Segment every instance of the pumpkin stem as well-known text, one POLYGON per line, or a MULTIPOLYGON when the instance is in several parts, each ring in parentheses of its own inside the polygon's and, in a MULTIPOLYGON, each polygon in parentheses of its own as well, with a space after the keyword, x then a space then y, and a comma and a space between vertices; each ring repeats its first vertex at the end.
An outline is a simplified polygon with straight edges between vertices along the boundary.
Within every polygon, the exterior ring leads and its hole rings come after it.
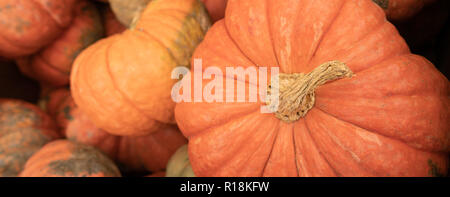
MULTIPOLYGON (((276 117, 288 123, 296 121, 305 116, 310 109, 314 106, 315 100, 315 89, 321 85, 325 84, 327 82, 346 77, 352 77, 353 73, 346 65, 346 64, 339 61, 331 61, 323 64, 314 69, 313 71, 307 74, 299 73, 289 74, 279 73, 279 101, 278 109, 275 113, 276 117)), ((268 94, 270 95, 271 90, 273 87, 269 85, 268 94)), ((266 104, 270 105, 271 100, 269 98, 266 104)))

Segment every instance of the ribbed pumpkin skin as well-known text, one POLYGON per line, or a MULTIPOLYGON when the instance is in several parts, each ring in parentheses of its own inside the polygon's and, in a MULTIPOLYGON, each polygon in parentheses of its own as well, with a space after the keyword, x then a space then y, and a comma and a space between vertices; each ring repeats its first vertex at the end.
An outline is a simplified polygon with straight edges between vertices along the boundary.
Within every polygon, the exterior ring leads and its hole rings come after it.
POLYGON ((86 0, 78 0, 74 7, 75 16, 70 26, 64 30, 63 34, 50 44, 37 53, 29 57, 20 58, 17 62, 23 73, 30 77, 35 79, 48 86, 63 86, 70 83, 70 73, 73 62, 81 51, 96 41, 103 37, 104 31, 103 29, 101 16, 94 4, 86 0))
POLYGON ((171 156, 171 157, 167 165, 166 173, 165 177, 195 177, 195 175, 190 164, 188 153, 188 148, 187 144, 182 146, 171 156))
POLYGON ((73 15, 73 6, 76 0, 2 0, 0 3, 0 8, 2 11, 0 13, 0 56, 12 59, 13 58, 29 55, 36 52, 42 47, 48 44, 58 37, 62 32, 71 22, 73 15))
POLYGON ((104 152, 111 158, 122 165, 127 171, 150 171, 154 172, 164 170, 171 155, 181 146, 188 141, 175 126, 167 126, 149 135, 136 137, 125 137, 112 135, 96 127, 90 120, 75 104, 69 93, 67 89, 60 89, 51 93, 51 97, 49 104, 60 102, 56 108, 56 112, 51 113, 63 132, 67 139, 77 142, 93 146, 104 152), (64 95, 64 98, 60 98, 64 95))
POLYGON ((0 177, 7 176, 17 176, 23 168, 26 162, 31 155, 40 149, 44 144, 60 137, 56 130, 54 122, 43 112, 36 106, 19 100, 4 99, 0 99, 0 177))
POLYGON ((112 134, 119 135, 145 135, 157 130, 166 124, 175 124, 173 112, 175 104, 171 98, 171 90, 176 81, 171 78, 171 71, 178 66, 189 66, 191 56, 196 46, 202 39, 210 23, 203 5, 196 0, 160 0, 151 2, 143 12, 135 27, 117 35, 111 36, 96 43, 82 52, 75 61, 71 77, 71 89, 74 99, 77 104, 97 126, 112 134))
POLYGON ((24 169, 20 174, 21 177, 120 177, 121 175, 117 167, 108 157, 93 147, 72 142, 68 140, 57 140, 46 145, 29 159, 26 164, 24 169))
MULTIPOLYGON (((304 117, 292 123, 285 123, 271 114, 260 113, 261 103, 214 102, 182 103, 176 104, 175 115, 179 128, 189 140, 189 157, 196 176, 424 176, 445 175, 448 169, 449 135, 449 99, 450 92, 449 81, 428 61, 422 57, 411 54, 407 46, 393 25, 386 21, 384 12, 370 0, 287 0, 283 1, 273 0, 229 0, 225 19, 216 23, 196 50, 192 58, 202 58, 204 69, 211 66, 241 66, 247 67, 279 65, 280 73, 309 73, 320 64, 332 60, 344 62, 356 74, 351 78, 345 78, 324 84, 315 90, 315 105, 304 117)), ((250 85, 246 83, 247 91, 250 85)))
POLYGON ((385 11, 388 19, 395 21, 400 21, 405 20, 413 16, 419 12, 425 5, 435 2, 437 0, 372 0, 376 3, 382 7, 385 11))

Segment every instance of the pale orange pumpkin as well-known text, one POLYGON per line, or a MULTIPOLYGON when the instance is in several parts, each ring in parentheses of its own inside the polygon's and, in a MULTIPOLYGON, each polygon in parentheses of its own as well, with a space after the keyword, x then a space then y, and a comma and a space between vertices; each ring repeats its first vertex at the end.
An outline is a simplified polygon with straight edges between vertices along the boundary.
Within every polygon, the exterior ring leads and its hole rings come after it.
MULTIPOLYGON (((393 25, 388 22, 382 9, 370 0, 245 0, 229 0, 225 19, 216 23, 210 30, 193 55, 193 59, 202 58, 203 70, 216 65, 225 72, 225 66, 251 68, 262 66, 278 67, 280 72, 280 95, 279 104, 274 113, 261 113, 260 108, 272 103, 271 99, 254 102, 180 102, 175 109, 176 119, 180 129, 189 140, 189 157, 193 170, 197 176, 435 176, 448 174, 448 153, 450 149, 450 83, 432 64, 424 58, 411 53, 393 25)), ((226 78, 234 79, 235 83, 245 84, 246 89, 267 83, 264 81, 257 83, 231 75, 224 74, 226 78)), ((203 79, 203 87, 212 80, 203 79)))
POLYGON ((171 78, 171 71, 178 66, 189 67, 190 58, 196 46, 203 38, 210 24, 208 16, 202 3, 195 0, 160 0, 151 2, 143 12, 135 25, 124 32, 99 41, 82 52, 75 61, 71 77, 71 91, 77 105, 89 118, 95 125, 114 135, 146 135, 156 131, 168 124, 175 124, 173 110, 175 105, 171 97, 171 88, 177 81, 171 78))

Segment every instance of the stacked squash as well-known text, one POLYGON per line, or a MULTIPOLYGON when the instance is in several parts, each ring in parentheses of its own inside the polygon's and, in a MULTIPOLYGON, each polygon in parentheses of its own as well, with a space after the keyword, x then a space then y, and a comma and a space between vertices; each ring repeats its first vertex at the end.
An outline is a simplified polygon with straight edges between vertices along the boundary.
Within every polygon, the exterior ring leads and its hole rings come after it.
MULTIPOLYGON (((403 0, 109 0, 2 0, 0 4, 0 61, 14 61, 23 74, 41 84, 41 99, 32 103, 10 98, 0 99, 0 176, 43 177, 116 177, 134 175, 153 177, 194 177, 223 176, 227 177, 368 176, 444 176, 448 174, 450 143, 450 82, 426 58, 413 54, 391 21, 406 21, 435 0, 419 1, 403 0), (183 84, 181 93, 196 88, 190 77, 172 79, 173 69, 181 67, 198 75, 193 63, 202 60, 202 71, 218 68, 223 74, 214 76, 215 81, 228 88, 229 81, 257 91, 258 101, 230 101, 218 88, 211 92, 217 100, 191 102, 187 100, 175 101, 172 95, 175 84, 183 84), (227 72, 229 68, 257 69, 269 67, 269 77, 254 80, 227 72), (275 76, 279 79, 278 84, 270 79, 275 76), (271 113, 262 112, 266 107, 271 113)), ((212 79, 202 79, 202 89, 210 89, 212 79)), ((240 98, 239 91, 233 91, 232 98, 240 98)), ((246 100, 252 91, 244 91, 246 100)))

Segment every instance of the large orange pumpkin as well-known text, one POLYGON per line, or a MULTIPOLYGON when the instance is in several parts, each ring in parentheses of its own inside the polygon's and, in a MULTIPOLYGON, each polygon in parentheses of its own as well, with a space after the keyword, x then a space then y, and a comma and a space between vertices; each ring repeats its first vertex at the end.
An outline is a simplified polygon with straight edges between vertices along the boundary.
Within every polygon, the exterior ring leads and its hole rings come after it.
POLYGON ((401 21, 409 18, 413 16, 419 12, 425 5, 435 2, 437 0, 372 0, 385 10, 388 19, 395 21, 401 21))
POLYGON ((36 52, 41 48, 51 42, 62 33, 62 32, 71 22, 73 15, 73 5, 76 0, 1 0, 0 5, 0 56, 8 58, 17 58, 17 57, 29 55, 36 52))
POLYGON ((115 164, 105 155, 100 151, 90 146, 72 142, 68 140, 57 140, 46 145, 36 153, 27 161, 24 169, 20 174, 21 177, 117 177, 121 176, 120 172, 115 164))
POLYGON ((50 99, 47 104, 49 111, 57 122, 67 139, 96 147, 118 163, 127 171, 136 172, 149 171, 156 172, 165 169, 169 159, 180 146, 188 142, 185 138, 175 126, 168 126, 148 135, 136 137, 126 137, 112 135, 96 127, 89 119, 75 104, 68 89, 60 89, 50 93, 50 99))
POLYGON ((104 33, 100 14, 94 4, 86 0, 78 0, 74 7, 75 16, 71 24, 60 37, 34 55, 28 57, 20 58, 17 62, 23 73, 30 77, 35 79, 48 86, 63 86, 69 84, 70 73, 73 62, 81 51, 102 37, 104 33))
MULTIPOLYGON (((197 176, 422 176, 445 175, 448 170, 448 154, 450 147, 449 81, 425 58, 412 54, 394 26, 387 21, 382 9, 369 0, 263 0, 229 0, 225 19, 214 25, 194 53, 193 58, 202 58, 204 69, 215 65, 224 70, 225 66, 253 68, 260 66, 273 66, 279 68, 280 100, 276 113, 260 113, 260 107, 271 101, 245 102, 182 102, 176 105, 175 113, 177 122, 182 132, 189 140, 189 156, 193 170, 197 176)), ((254 82, 224 74, 228 78, 233 79, 248 88, 257 86, 254 82)), ((203 80, 204 87, 211 80, 203 80)))
POLYGON ((208 28, 210 23, 203 5, 196 0, 160 0, 151 2, 143 12, 135 25, 130 29, 122 33, 104 39, 92 45, 78 56, 74 64, 71 77, 71 85, 72 95, 77 104, 88 116, 94 124, 112 134, 119 135, 145 135, 155 131, 167 124, 175 124, 173 112, 175 104, 171 98, 171 89, 176 80, 171 79, 171 72, 175 67, 180 66, 189 67, 190 58, 196 46, 202 39, 208 28))
POLYGON ((22 170, 29 157, 47 143, 60 137, 56 131, 55 125, 51 118, 39 109, 38 107, 23 101, 7 99, 0 99, 0 176, 17 176, 22 170))

